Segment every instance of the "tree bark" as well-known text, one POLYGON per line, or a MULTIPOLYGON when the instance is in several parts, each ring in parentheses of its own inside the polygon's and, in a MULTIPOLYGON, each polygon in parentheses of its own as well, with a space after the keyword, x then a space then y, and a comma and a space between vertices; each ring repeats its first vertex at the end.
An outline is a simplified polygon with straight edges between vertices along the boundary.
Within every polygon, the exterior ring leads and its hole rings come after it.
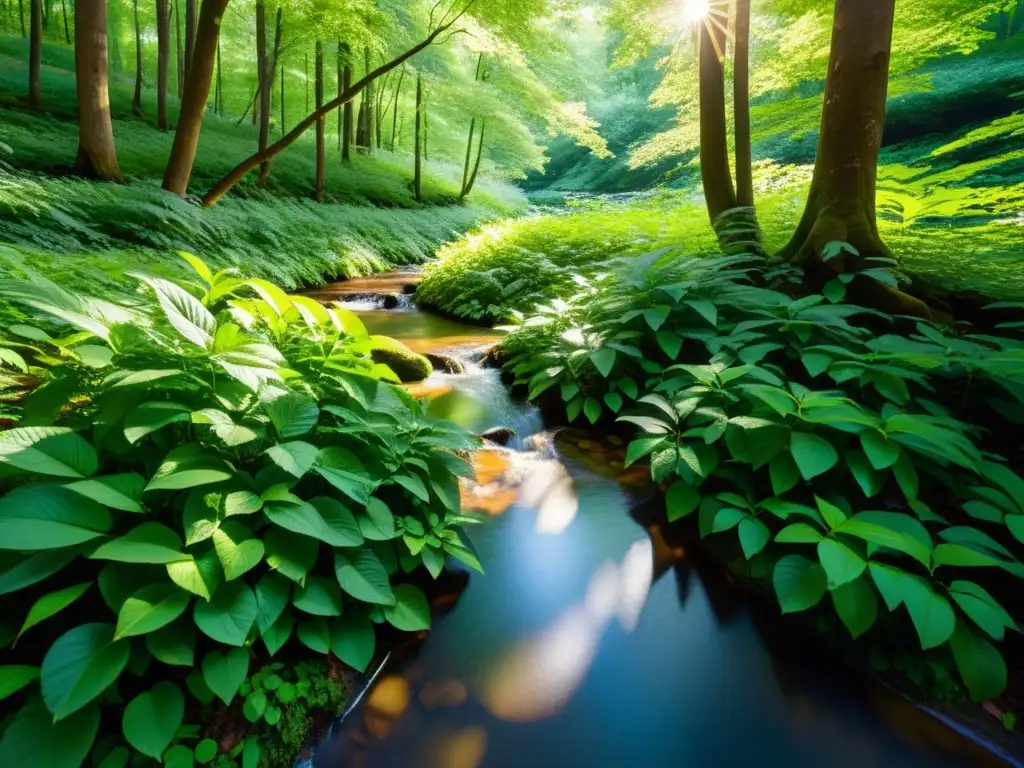
POLYGON ((71 37, 69 29, 66 0, 61 0, 61 5, 63 20, 63 24, 65 35, 65 40, 67 45, 71 45, 71 37))
POLYGON ((440 24, 421 41, 400 55, 369 73, 322 107, 303 119, 286 135, 262 152, 258 152, 241 162, 212 188, 204 198, 204 205, 209 206, 215 203, 242 178, 265 159, 275 156, 293 143, 313 125, 318 117, 326 115, 348 102, 364 90, 369 83, 402 64, 429 46, 441 35, 448 31, 464 14, 473 3, 468 2, 462 10, 440 24))
MULTIPOLYGON (((354 124, 354 112, 351 100, 345 102, 342 110, 343 116, 342 160, 350 163, 354 124)), ((339 94, 339 99, 344 91, 351 89, 353 73, 351 63, 351 49, 347 44, 343 44, 342 53, 345 58, 343 70, 343 86, 339 94)))
POLYGON ((305 109, 306 113, 309 113, 309 83, 308 60, 308 52, 304 52, 304 79, 305 101, 305 109))
POLYGON ((399 106, 400 102, 401 88, 404 80, 405 68, 403 67, 400 74, 396 88, 394 107, 392 131, 390 147, 390 151, 394 153, 396 149, 396 144, 399 106))
POLYGON ((175 40, 176 62, 177 91, 179 102, 183 94, 184 82, 184 72, 185 74, 182 38, 182 33, 180 13, 180 4, 181 0, 175 0, 174 6, 175 20, 175 40))
POLYGON ((754 196, 752 166, 752 147, 750 117, 749 88, 750 44, 750 0, 736 0, 736 19, 734 39, 734 112, 735 134, 736 197, 738 206, 753 207, 755 203, 754 196))
POLYGON ((75 50, 75 71, 79 120, 79 145, 75 168, 76 172, 89 177, 104 180, 123 181, 116 155, 109 104, 108 77, 108 57, 107 0, 76 0, 75 50))
POLYGON ((415 126, 414 180, 414 194, 417 202, 422 202, 422 167, 421 144, 422 106, 422 76, 418 72, 417 77, 415 111, 416 115, 415 126))
POLYGON ((186 0, 185 58, 184 61, 184 76, 187 79, 192 59, 194 55, 196 24, 196 0, 186 0))
MULTIPOLYGON (((325 180, 325 116, 317 117, 315 132, 316 148, 316 173, 314 199, 320 203, 323 199, 325 180)), ((324 55, 322 41, 317 40, 315 44, 315 102, 317 111, 322 108, 324 97, 324 55)))
POLYGON ((726 113, 725 104, 724 61, 726 37, 725 28, 727 21, 724 10, 712 9, 708 16, 699 22, 699 93, 700 115, 700 165, 703 189, 708 211, 713 227, 720 215, 737 207, 737 201, 733 186, 728 154, 726 113))
POLYGON ((136 69, 135 86, 132 106, 133 114, 138 117, 142 117, 143 113, 141 97, 142 90, 143 60, 143 54, 141 40, 141 29, 138 8, 138 0, 133 0, 136 56, 136 69))
POLYGON ((479 143, 476 160, 471 174, 460 196, 461 201, 470 194, 475 184, 481 164, 484 141, 484 137, 486 124, 486 120, 482 118, 479 139, 479 143))
POLYGON ((222 19, 229 0, 204 0, 199 13, 192 63, 189 70, 177 128, 171 153, 163 180, 163 188, 181 196, 185 195, 192 169, 206 105, 208 100, 222 19))
POLYGON ((220 42, 218 38, 217 51, 216 70, 215 112, 222 117, 224 116, 222 71, 220 42))
POLYGON ((169 29, 169 10, 167 0, 156 0, 158 48, 157 99, 157 127, 161 130, 167 130, 168 126, 167 111, 167 95, 168 73, 170 38, 169 29))
POLYGON ((281 136, 283 137, 285 133, 286 118, 285 95, 285 69, 282 61, 281 65, 280 80, 280 102, 281 124, 281 136))
POLYGON ((30 107, 37 109, 42 107, 43 103, 41 88, 41 63, 43 30, 42 7, 42 0, 31 0, 30 9, 30 23, 31 27, 30 44, 28 103, 30 107))
MULTIPOLYGON (((343 73, 342 50, 342 43, 338 39, 336 50, 336 74, 337 94, 341 93, 343 89, 343 73)), ((342 150, 343 128, 343 111, 337 112, 337 149, 340 155, 342 150)))
MULTIPOLYGON (((260 81, 259 90, 260 95, 258 147, 261 152, 269 144, 271 108, 271 96, 273 92, 273 78, 276 71, 276 62, 268 53, 267 46, 265 0, 258 0, 256 7, 257 59, 258 76, 260 81)), ((269 177, 270 163, 267 161, 260 165, 260 172, 257 184, 262 187, 269 177)), ((280 40, 280 9, 279 7, 277 22, 277 39, 280 40)))

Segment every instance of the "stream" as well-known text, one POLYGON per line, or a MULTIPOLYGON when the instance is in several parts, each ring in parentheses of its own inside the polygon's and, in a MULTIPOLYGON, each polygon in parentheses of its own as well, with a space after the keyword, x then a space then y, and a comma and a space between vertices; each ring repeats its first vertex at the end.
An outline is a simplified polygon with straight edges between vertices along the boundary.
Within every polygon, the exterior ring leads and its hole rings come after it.
POLYGON ((1000 764, 974 744, 896 695, 852 676, 795 635, 771 606, 752 604, 716 569, 662 538, 657 527, 638 524, 650 491, 639 474, 621 469, 622 443, 569 429, 547 434, 537 409, 511 400, 497 372, 472 363, 498 334, 415 310, 409 302, 387 311, 351 290, 347 306, 358 311, 371 333, 387 333, 418 351, 444 351, 468 362, 465 375, 433 374, 420 388, 456 408, 470 402, 476 429, 507 425, 518 431, 509 449, 483 450, 477 458, 478 483, 464 490, 464 506, 488 520, 467 530, 487 574, 470 573, 462 591, 435 607, 434 626, 422 641, 394 651, 365 695, 315 751, 315 768, 464 768, 661 766, 948 766, 1000 764))

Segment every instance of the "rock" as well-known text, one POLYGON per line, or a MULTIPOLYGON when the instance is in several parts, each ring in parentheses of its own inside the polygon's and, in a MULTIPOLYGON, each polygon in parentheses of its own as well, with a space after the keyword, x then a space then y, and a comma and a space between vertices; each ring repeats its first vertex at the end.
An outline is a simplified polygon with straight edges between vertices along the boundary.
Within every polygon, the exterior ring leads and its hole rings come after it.
POLYGON ((507 445, 510 440, 517 434, 515 429, 507 427, 495 427, 477 435, 483 440, 488 441, 503 446, 507 445))
POLYGON ((432 371, 431 363, 427 358, 410 350, 399 342, 389 338, 376 336, 371 338, 372 347, 371 352, 371 357, 375 363, 387 365, 392 370, 402 383, 407 383, 420 381, 428 377, 432 371))
POLYGON ((394 309, 399 306, 400 302, 398 295, 392 294, 385 294, 383 297, 383 301, 382 305, 384 309, 394 309))
POLYGON ((425 355, 432 365, 434 370, 449 374, 465 374, 466 370, 465 366, 460 360, 448 355, 429 353, 425 355))
POLYGON ((403 295, 412 295, 416 292, 418 287, 418 283, 408 283, 403 286, 402 291, 403 295))

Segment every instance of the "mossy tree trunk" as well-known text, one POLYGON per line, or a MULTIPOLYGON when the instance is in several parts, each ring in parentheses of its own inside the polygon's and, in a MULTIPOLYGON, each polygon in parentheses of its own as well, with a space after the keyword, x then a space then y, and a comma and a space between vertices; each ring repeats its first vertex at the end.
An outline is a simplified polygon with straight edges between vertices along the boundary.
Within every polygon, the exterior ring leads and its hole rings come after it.
POLYGON ((79 145, 75 168, 76 172, 89 177, 105 180, 123 181, 116 154, 109 106, 107 0, 76 0, 75 47, 75 70, 79 119, 79 145))
POLYGON ((41 66, 43 29, 42 0, 31 0, 30 11, 30 40, 28 103, 30 107, 37 109, 42 107, 43 103, 41 88, 41 66))
POLYGON ((141 39, 141 28, 138 10, 138 0, 133 0, 134 27, 135 31, 136 65, 135 85, 132 106, 133 114, 138 117, 143 116, 142 101, 141 101, 143 70, 143 55, 141 39))
MULTIPOLYGON (((320 203, 323 199, 325 180, 325 116, 320 116, 317 120, 315 130, 316 156, 316 173, 314 199, 320 203)), ((317 111, 323 106, 324 96, 324 53, 322 41, 317 40, 315 44, 315 103, 317 111)))
POLYGON ((157 31, 158 43, 157 92, 157 128, 164 131, 168 128, 167 107, 167 94, 169 55, 170 51, 170 20, 168 4, 167 0, 156 0, 157 31))
POLYGON ((203 119, 210 91, 222 18, 229 0, 204 0, 198 18, 193 59, 187 80, 175 137, 163 182, 163 188, 181 196, 185 195, 193 165, 203 119))

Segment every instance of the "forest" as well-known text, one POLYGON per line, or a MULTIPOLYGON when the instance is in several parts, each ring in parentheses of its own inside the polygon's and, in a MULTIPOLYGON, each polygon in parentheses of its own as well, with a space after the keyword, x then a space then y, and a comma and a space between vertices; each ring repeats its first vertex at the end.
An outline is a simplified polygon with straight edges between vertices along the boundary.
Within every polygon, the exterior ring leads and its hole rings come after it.
POLYGON ((666 662, 663 648, 706 648, 687 661, 735 692, 738 728, 766 727, 747 708, 782 719, 759 737, 781 764, 824 764, 826 727, 799 736, 802 696, 839 720, 850 750, 835 765, 1021 765, 1024 751, 1016 721, 1024 686, 1024 452, 1024 0, 0 0, 0 765, 72 767, 444 766, 677 764, 668 742, 685 736, 700 764, 747 764, 759 754, 698 719, 708 691, 666 662), (662 702, 662 745, 633 713, 620 724, 628 758, 593 727, 632 698, 662 702), (935 739, 905 736, 921 716, 935 739), (573 757, 545 739, 554 727, 573 757))

